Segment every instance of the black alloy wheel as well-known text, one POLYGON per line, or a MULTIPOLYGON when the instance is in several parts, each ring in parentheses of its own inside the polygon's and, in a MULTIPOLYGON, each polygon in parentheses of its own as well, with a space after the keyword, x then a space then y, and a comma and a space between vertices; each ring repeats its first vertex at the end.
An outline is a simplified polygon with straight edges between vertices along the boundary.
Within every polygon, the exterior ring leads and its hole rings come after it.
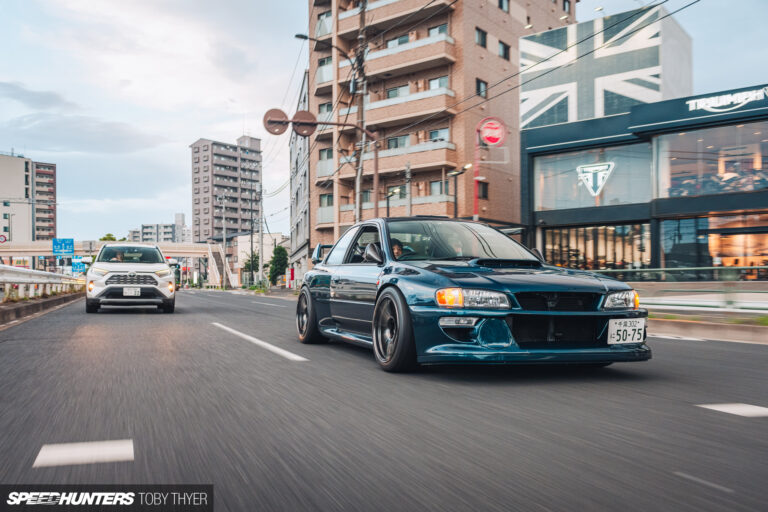
POLYGON ((305 286, 301 291, 297 302, 296 315, 296 324, 299 341, 304 344, 310 344, 323 343, 328 340, 321 335, 317 326, 316 316, 314 306, 311 295, 308 289, 305 286))
POLYGON ((401 293, 396 289, 391 287, 384 290, 378 298, 374 312, 373 327, 373 347, 376 360, 385 371, 394 372, 400 372, 413 369, 416 365, 416 356, 410 312, 406 302, 401 293))

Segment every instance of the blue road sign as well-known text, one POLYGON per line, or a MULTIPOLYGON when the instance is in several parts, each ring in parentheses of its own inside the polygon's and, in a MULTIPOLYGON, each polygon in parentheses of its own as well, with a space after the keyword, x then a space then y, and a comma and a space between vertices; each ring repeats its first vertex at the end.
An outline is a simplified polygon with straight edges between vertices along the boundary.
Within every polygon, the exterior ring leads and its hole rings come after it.
POLYGON ((52 244, 53 254, 56 256, 70 256, 74 254, 74 239, 54 238, 52 240, 52 244))

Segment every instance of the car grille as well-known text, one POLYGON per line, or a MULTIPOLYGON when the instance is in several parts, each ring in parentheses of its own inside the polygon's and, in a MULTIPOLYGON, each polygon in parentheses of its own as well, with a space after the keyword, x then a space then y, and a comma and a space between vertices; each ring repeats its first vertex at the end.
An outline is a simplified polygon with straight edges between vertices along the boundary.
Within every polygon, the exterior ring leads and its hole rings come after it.
POLYGON ((132 275, 128 274, 117 274, 109 277, 106 281, 106 285, 156 285, 157 283, 156 279, 152 275, 146 274, 136 274, 132 275))
POLYGON ((538 311, 591 311, 596 310, 601 295, 596 293, 561 292, 521 292, 514 295, 523 310, 538 311))
POLYGON ((529 349, 564 348, 584 348, 605 346, 605 342, 598 339, 598 328, 601 324, 600 319, 593 317, 581 317, 530 315, 509 315, 506 320, 514 339, 519 347, 529 349))

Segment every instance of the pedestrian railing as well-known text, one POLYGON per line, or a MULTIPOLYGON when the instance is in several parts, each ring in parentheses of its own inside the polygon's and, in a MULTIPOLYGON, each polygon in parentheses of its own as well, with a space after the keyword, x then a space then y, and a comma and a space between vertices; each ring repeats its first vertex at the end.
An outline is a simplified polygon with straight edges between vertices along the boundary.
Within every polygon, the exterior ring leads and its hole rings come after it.
POLYGON ((77 277, 49 272, 40 271, 4 265, 0 265, 0 286, 3 302, 13 298, 22 299, 68 292, 78 291, 84 287, 85 281, 84 277, 77 277))

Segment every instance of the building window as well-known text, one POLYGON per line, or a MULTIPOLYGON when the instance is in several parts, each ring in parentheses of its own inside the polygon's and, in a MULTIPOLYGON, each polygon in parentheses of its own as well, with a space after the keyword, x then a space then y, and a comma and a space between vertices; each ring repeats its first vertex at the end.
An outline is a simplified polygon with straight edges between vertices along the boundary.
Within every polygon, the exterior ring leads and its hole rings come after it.
MULTIPOLYGON (((624 224, 626 225, 594 226, 585 226, 565 228, 545 228, 542 234, 544 245, 542 252, 547 262, 555 265, 587 270, 612 269, 649 268, 650 264, 651 249, 649 224, 624 224)), ((631 279, 634 273, 626 275, 610 274, 621 280, 631 279)))
POLYGON ((435 129, 429 131, 429 141, 449 141, 449 128, 443 128, 441 129, 435 129))
POLYGON ((403 136, 391 137, 387 139, 387 149, 393 149, 404 148, 409 146, 410 139, 410 135, 401 135, 403 136))
POLYGON ((430 195, 435 196, 435 195, 450 194, 449 189, 449 180, 442 181, 438 180, 436 181, 430 181, 430 195))
POLYGON ((199 183, 199 177, 195 177, 194 179, 194 183, 199 183))
POLYGON ((368 189, 361 191, 361 202, 366 203, 371 202, 372 200, 372 191, 371 189, 368 189))
POLYGON ((198 153, 199 151, 199 147, 194 147, 194 153, 198 153))
POLYGON ((430 37, 435 36, 441 34, 447 34, 447 24, 442 24, 437 26, 429 28, 428 32, 428 36, 430 37))
POLYGON ((571 5, 570 0, 563 0, 563 8, 564 12, 570 14, 571 10, 571 5))
POLYGON ((333 194, 322 194, 319 196, 320 202, 320 207, 329 207, 334 205, 334 199, 333 194))
POLYGON ((318 13, 318 18, 319 20, 328 19, 332 17, 332 11, 326 11, 319 14, 318 13))
POLYGON ((209 175, 208 177, 207 175, 203 177, 203 181, 206 182, 210 181, 209 180, 209 175))
POLYGON ((203 151, 207 151, 208 149, 208 145, 204 145, 203 147, 203 151))
POLYGON ((409 41, 409 37, 407 34, 388 40, 387 43, 387 48, 393 48, 402 45, 407 44, 409 41))
POLYGON ((509 0, 498 0, 498 7, 505 12, 509 12, 509 0))
POLYGON ((437 78, 431 79, 429 81, 429 89, 432 90, 440 88, 448 88, 448 76, 442 76, 437 78))
POLYGON ((409 85, 404 85, 394 88, 390 88, 386 90, 386 95, 387 99, 406 96, 409 95, 409 85))
POLYGON ((3 215, 3 219, 9 219, 9 215, 8 213, 4 213, 3 215))
POLYGON ((199 157, 194 157, 194 163, 198 163, 199 161, 199 157))
POLYGON ((505 43, 501 41, 499 41, 499 56, 506 60, 510 61, 510 46, 505 43))
POLYGON ((323 57, 319 59, 318 60, 318 66, 320 67, 333 64, 332 63, 332 57, 328 56, 329 57, 323 57))
POLYGON ((489 188, 489 184, 486 182, 478 181, 478 195, 479 199, 486 199, 486 201, 489 197, 489 193, 488 192, 489 188))
POLYGON ((487 98, 487 91, 488 83, 480 79, 476 79, 476 94, 481 97, 486 98, 487 98))
POLYGON ((332 103, 330 102, 326 102, 328 103, 323 103, 318 106, 319 113, 321 114, 326 113, 330 113, 332 110, 332 103))
POLYGON ((387 191, 388 195, 392 194, 391 199, 406 199, 406 185, 395 185, 393 186, 388 186, 387 191))
POLYGON ((479 28, 475 28, 475 40, 476 44, 485 48, 487 45, 487 32, 479 28))
POLYGON ((324 148, 319 150, 319 159, 322 160, 332 160, 333 158, 333 148, 324 148))

